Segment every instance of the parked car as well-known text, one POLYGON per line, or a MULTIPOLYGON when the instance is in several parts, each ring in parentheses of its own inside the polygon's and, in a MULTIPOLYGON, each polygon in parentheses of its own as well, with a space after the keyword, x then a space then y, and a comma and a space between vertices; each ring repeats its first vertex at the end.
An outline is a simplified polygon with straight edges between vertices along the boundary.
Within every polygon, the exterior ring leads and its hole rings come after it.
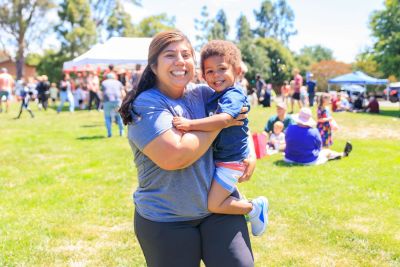
POLYGON ((397 83, 391 83, 388 88, 384 90, 384 95, 387 96, 388 100, 394 103, 399 101, 400 96, 400 82, 395 82, 397 83))

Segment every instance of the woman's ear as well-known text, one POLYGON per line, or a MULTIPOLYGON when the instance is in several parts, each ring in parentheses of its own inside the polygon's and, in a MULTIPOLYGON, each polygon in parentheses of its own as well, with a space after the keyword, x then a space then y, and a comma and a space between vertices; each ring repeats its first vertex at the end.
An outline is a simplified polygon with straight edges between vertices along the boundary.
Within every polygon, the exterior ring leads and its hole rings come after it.
POLYGON ((155 64, 151 64, 150 67, 153 73, 154 73, 157 77, 156 68, 155 64))

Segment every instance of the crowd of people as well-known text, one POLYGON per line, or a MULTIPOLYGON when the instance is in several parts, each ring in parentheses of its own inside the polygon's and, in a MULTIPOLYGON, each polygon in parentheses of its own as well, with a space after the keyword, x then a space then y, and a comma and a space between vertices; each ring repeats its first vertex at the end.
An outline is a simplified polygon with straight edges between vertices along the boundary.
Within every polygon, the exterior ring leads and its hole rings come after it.
POLYGON ((64 73, 62 78, 58 83, 49 81, 47 75, 25 78, 15 81, 6 68, 0 69, 0 112, 3 112, 3 101, 5 108, 5 112, 9 111, 10 100, 15 100, 21 102, 20 107, 15 119, 20 119, 25 109, 33 119, 35 116, 30 105, 36 104, 39 110, 47 110, 50 104, 59 114, 62 111, 66 103, 68 103, 68 111, 73 112, 77 109, 90 111, 93 109, 104 112, 104 119, 108 137, 112 137, 112 119, 118 124, 120 137, 124 134, 124 129, 121 117, 117 111, 122 101, 124 95, 135 87, 141 74, 141 65, 137 65, 134 71, 126 71, 123 69, 115 70, 114 65, 109 65, 107 69, 102 73, 92 70, 77 72, 72 74, 64 73))
POLYGON ((352 112, 361 112, 376 113, 380 113, 379 103, 375 95, 371 95, 368 97, 366 93, 359 93, 353 97, 349 96, 348 92, 340 92, 332 95, 331 98, 331 108, 333 112, 345 112, 343 111, 352 112))
POLYGON ((324 163, 329 160, 342 158, 348 156, 352 150, 351 142, 347 142, 343 152, 336 152, 330 149, 333 144, 333 140, 332 131, 338 127, 328 108, 330 97, 327 93, 320 96, 317 112, 317 118, 316 122, 313 118, 311 109, 303 106, 297 114, 287 114, 286 102, 277 102, 277 114, 270 117, 267 122, 263 134, 267 137, 266 154, 270 155, 281 152, 284 154, 284 160, 289 163, 294 163, 306 165, 316 165, 324 163))

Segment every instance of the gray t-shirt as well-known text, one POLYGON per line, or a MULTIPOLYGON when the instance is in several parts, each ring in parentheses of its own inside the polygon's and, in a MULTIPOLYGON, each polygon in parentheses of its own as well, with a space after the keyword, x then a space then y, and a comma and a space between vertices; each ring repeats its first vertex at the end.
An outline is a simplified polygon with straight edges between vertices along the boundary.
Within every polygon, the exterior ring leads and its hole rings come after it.
POLYGON ((153 221, 161 222, 184 221, 202 218, 208 215, 207 204, 207 195, 211 184, 214 167, 211 147, 200 159, 185 169, 171 171, 163 170, 142 153, 143 148, 155 138, 173 127, 171 119, 175 116, 181 116, 192 119, 205 118, 205 103, 213 91, 207 86, 188 86, 182 98, 178 99, 172 99, 164 95, 158 89, 150 89, 140 94, 134 101, 134 111, 140 115, 128 128, 128 139, 134 155, 134 161, 137 168, 139 184, 134 195, 134 200, 137 212, 143 217, 153 221))
POLYGON ((114 79, 106 79, 106 80, 102 82, 101 86, 104 96, 104 100, 105 102, 110 101, 121 101, 121 92, 123 88, 123 84, 119 81, 114 79))

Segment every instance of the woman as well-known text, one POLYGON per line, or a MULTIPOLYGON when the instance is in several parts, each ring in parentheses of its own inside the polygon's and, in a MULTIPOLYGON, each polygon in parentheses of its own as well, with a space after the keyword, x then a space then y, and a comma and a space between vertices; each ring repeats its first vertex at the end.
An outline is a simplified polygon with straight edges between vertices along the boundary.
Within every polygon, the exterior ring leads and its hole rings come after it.
MULTIPOLYGON (((206 117, 204 105, 212 92, 209 87, 196 85, 187 86, 194 76, 194 51, 187 37, 178 31, 166 31, 155 36, 149 47, 148 63, 139 81, 137 89, 129 92, 125 98, 120 110, 124 123, 128 125, 128 138, 135 157, 135 162, 138 172, 139 186, 134 194, 135 210, 135 231, 145 257, 148 266, 199 266, 201 260, 208 266, 253 266, 254 264, 246 222, 243 216, 210 214, 207 209, 207 196, 214 170, 211 145, 219 131, 209 132, 194 132, 183 133, 172 127, 172 120, 175 115, 193 119, 206 117)), ((249 165, 239 181, 249 180, 255 166, 255 160, 253 156, 248 161, 249 165)), ((240 121, 235 121, 233 125, 241 125, 240 121)))
POLYGON ((320 133, 315 127, 316 123, 312 118, 312 114, 310 108, 302 108, 299 113, 293 116, 294 121, 297 123, 289 126, 286 132, 285 139, 286 143, 285 156, 284 160, 289 163, 293 163, 307 165, 317 165, 325 163, 329 160, 339 159, 348 156, 352 150, 352 145, 347 141, 343 152, 337 152, 326 148, 322 149, 322 142, 320 133))
POLYGON ((70 78, 68 74, 65 74, 64 73, 63 78, 60 82, 60 87, 59 85, 60 91, 60 101, 61 101, 57 110, 57 113, 60 113, 63 107, 65 102, 68 101, 69 103, 69 110, 70 112, 74 112, 74 100, 72 92, 72 87, 70 82, 70 78))

